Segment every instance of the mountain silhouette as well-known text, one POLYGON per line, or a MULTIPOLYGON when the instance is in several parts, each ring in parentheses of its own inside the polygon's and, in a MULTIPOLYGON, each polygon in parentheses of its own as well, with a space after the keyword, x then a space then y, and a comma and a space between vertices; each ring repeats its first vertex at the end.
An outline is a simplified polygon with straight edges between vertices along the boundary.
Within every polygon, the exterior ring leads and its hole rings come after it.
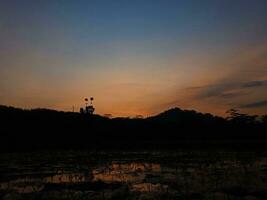
POLYGON ((72 112, 67 112, 45 109, 34 109, 28 110, 4 106, 0 106, 0 120, 1 124, 0 131, 1 150, 33 149, 70 148, 91 148, 102 147, 107 148, 120 147, 147 148, 151 146, 160 148, 171 147, 181 147, 185 145, 192 147, 200 144, 209 143, 209 147, 215 141, 216 146, 219 143, 236 146, 239 144, 254 144, 251 146, 256 146, 267 141, 267 116, 258 117, 241 114, 234 110, 229 111, 230 117, 224 118, 194 111, 195 110, 183 110, 179 108, 172 108, 157 115, 141 119, 139 118, 109 118, 98 115, 88 115, 72 112))
POLYGON ((148 118, 150 119, 154 119, 162 121, 177 123, 186 123, 196 121, 207 121, 220 120, 224 120, 224 119, 220 117, 214 116, 208 113, 204 114, 193 110, 183 110, 177 107, 170 109, 159 114, 148 118))

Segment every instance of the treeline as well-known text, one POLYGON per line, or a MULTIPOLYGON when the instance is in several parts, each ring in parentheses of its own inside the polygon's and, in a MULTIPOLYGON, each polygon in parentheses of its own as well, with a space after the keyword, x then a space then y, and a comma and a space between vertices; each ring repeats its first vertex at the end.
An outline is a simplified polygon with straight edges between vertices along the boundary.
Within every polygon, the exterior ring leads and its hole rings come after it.
POLYGON ((27 110, 4 106, 0 106, 0 140, 1 150, 15 151, 20 150, 47 149, 61 148, 74 149, 118 148, 180 148, 187 147, 191 148, 220 146, 225 147, 249 146, 256 147, 265 147, 267 143, 267 116, 253 116, 240 113, 236 110, 232 109, 228 111, 229 116, 225 118, 215 116, 177 108, 171 109, 153 117, 149 117, 144 119, 116 118, 111 119, 97 115, 81 115, 80 113, 68 112, 62 112, 45 109, 39 109, 27 110))

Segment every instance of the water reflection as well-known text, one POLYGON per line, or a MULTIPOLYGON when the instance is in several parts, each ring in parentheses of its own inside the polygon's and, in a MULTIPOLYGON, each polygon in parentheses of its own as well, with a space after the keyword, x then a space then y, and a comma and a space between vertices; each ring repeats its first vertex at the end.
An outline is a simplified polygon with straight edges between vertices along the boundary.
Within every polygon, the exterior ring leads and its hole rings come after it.
MULTIPOLYGON (((161 167, 160 164, 152 163, 118 163, 114 162, 104 167, 99 168, 92 171, 94 181, 101 181, 110 183, 115 182, 123 182, 128 184, 131 190, 140 191, 149 191, 160 190, 163 188, 161 184, 148 182, 149 180, 148 176, 155 176, 155 177, 159 175, 161 171, 161 167)), ((164 186, 165 189, 168 186, 164 186)))
POLYGON ((26 178, 18 178, 14 180, 12 180, 8 182, 4 182, 0 184, 0 189, 3 190, 13 190, 19 193, 28 193, 37 192, 41 191, 44 187, 44 184, 43 184, 41 179, 37 179, 28 177, 26 178))
POLYGON ((150 163, 112 163, 109 165, 93 170, 92 175, 93 173, 93 180, 100 180, 106 182, 131 182, 129 183, 135 182, 142 181, 147 173, 160 173, 161 169, 160 164, 150 163))
POLYGON ((103 166, 99 166, 91 171, 80 173, 71 173, 73 172, 64 173, 60 170, 58 174, 54 174, 37 179, 32 177, 29 175, 22 178, 18 176, 15 180, 11 180, 7 182, 2 182, 0 185, 0 189, 4 190, 11 189, 16 191, 20 193, 28 193, 40 191, 44 188, 45 184, 50 183, 57 184, 80 183, 101 181, 106 183, 121 182, 129 184, 130 189, 137 191, 151 191, 160 189, 161 185, 157 183, 155 184, 146 182, 148 175, 150 176, 158 174, 161 172, 161 168, 160 164, 150 163, 126 163, 112 162, 111 164, 107 164, 103 166))
POLYGON ((156 184, 150 183, 149 183, 143 182, 145 183, 141 183, 133 184, 131 187, 131 188, 133 191, 150 192, 156 191, 160 192, 164 192, 168 191, 168 186, 166 185, 161 184, 157 183, 156 184))
MULTIPOLYGON (((85 164, 77 166, 80 160, 73 163, 52 165, 43 167, 39 164, 37 169, 36 165, 18 166, 15 168, 2 168, 1 170, 5 172, 3 177, 0 178, 0 193, 7 194, 33 195, 38 194, 47 195, 47 199, 51 199, 50 194, 56 194, 60 200, 61 193, 72 193, 76 195, 89 195, 87 199, 116 199, 116 195, 132 195, 134 200, 135 194, 152 194, 154 200, 158 194, 165 194, 172 195, 173 199, 177 199, 182 194, 189 198, 190 195, 201 195, 206 194, 207 199, 211 199, 211 195, 223 194, 222 196, 238 197, 239 193, 234 190, 239 190, 248 192, 242 195, 263 195, 267 188, 267 173, 266 156, 257 160, 245 159, 241 160, 231 158, 227 153, 222 160, 212 157, 193 157, 192 155, 180 156, 178 160, 170 159, 159 162, 131 162, 130 158, 127 161, 118 159, 113 161, 109 160, 105 162, 90 164, 85 164)), ((65 199, 72 199, 75 197, 72 196, 65 199)))

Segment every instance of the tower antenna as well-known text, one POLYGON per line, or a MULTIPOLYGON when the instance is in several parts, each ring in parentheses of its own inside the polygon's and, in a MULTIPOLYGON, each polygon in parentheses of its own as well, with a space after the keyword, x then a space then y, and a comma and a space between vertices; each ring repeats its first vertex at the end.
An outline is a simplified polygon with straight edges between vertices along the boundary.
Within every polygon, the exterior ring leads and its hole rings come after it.
POLYGON ((92 105, 94 98, 92 97, 90 97, 90 105, 92 105))
POLYGON ((85 98, 85 104, 87 107, 88 103, 88 98, 85 98))
POLYGON ((93 102, 94 98, 92 97, 90 97, 90 102, 89 106, 88 103, 89 99, 87 98, 83 99, 85 100, 85 108, 80 108, 80 113, 83 114, 92 115, 94 113, 95 109, 93 105, 93 102))

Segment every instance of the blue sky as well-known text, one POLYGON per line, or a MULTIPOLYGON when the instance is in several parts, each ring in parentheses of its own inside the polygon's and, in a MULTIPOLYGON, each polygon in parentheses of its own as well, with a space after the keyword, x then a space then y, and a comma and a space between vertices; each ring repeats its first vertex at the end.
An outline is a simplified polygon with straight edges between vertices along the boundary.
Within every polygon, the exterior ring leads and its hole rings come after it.
POLYGON ((267 51, 266 37, 267 33, 267 2, 263 0, 213 0, 199 1, 195 0, 187 1, 169 0, 115 1, 73 1, 69 0, 65 1, 29 1, 1 0, 0 5, 0 104, 14 105, 20 107, 45 107, 63 110, 69 110, 74 106, 78 109, 84 96, 94 96, 96 100, 97 112, 101 114, 108 113, 125 116, 138 114, 149 115, 174 106, 222 115, 227 108, 235 107, 250 113, 267 113, 267 105, 260 102, 265 102, 267 98, 265 94, 267 77, 265 56, 267 51), (264 83, 253 87, 242 87, 255 81, 264 83), (218 95, 203 95, 206 94, 215 94, 211 91, 218 91, 218 95))

